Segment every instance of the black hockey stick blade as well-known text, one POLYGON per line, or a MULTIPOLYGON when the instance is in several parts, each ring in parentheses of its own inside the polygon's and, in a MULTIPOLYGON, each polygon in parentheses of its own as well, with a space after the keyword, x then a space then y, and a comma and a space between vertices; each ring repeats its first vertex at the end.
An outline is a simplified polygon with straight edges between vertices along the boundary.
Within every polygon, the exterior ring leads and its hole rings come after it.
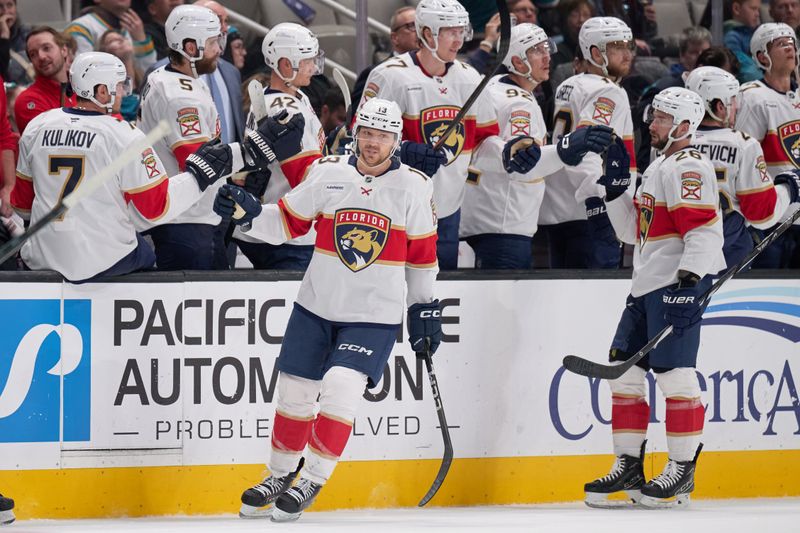
POLYGON ((418 506, 423 507, 431 500, 438 491, 443 483, 452 463, 453 457, 453 448, 448 425, 446 419, 436 376, 433 368, 431 351, 428 347, 423 355, 436 407, 444 444, 444 452, 442 461, 438 472, 431 486, 425 495, 420 501, 418 506))
MULTIPOLYGON (((672 326, 670 325, 661 330, 641 349, 629 359, 618 365, 607 365, 591 361, 587 359, 573 355, 565 356, 562 362, 565 369, 579 375, 609 380, 617 379, 657 346, 662 340, 672 333, 672 326)), ((701 302, 707 302, 719 288, 736 274, 744 269, 765 249, 770 245, 782 234, 791 227, 800 216, 800 208, 797 208, 791 215, 778 226, 749 253, 742 261, 725 272, 701 297, 701 302)))
POLYGON ((506 0, 496 0, 496 6, 500 16, 500 41, 498 50, 494 65, 490 73, 484 76, 480 83, 474 90, 434 146, 437 150, 442 147, 446 140, 455 129, 463 120, 465 116, 491 79, 497 72, 501 66, 508 52, 510 43, 511 24, 510 13, 507 6, 506 0))

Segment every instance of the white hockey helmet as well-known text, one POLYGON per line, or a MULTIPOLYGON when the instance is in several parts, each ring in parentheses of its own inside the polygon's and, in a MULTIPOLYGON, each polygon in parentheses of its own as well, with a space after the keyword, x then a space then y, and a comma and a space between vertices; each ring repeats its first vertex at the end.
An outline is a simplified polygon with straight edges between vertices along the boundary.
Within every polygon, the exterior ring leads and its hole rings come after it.
POLYGON ((608 75, 607 69, 608 61, 606 53, 606 44, 619 41, 628 41, 632 44, 634 43, 631 29, 621 20, 615 17, 592 17, 587 20, 580 29, 579 36, 579 45, 585 60, 602 69, 604 74, 608 75), (599 50, 603 59, 603 64, 598 64, 592 58, 591 49, 595 45, 599 50))
POLYGON ((415 25, 417 35, 423 46, 433 53, 434 57, 441 60, 437 54, 438 46, 438 35, 441 28, 464 27, 464 43, 472 40, 473 32, 468 13, 464 7, 456 0, 421 0, 415 10, 415 25), (430 29, 434 40, 434 48, 429 47, 423 36, 423 30, 426 27, 430 29))
POLYGON ((685 81, 686 88, 700 95, 704 102, 706 111, 715 121, 726 122, 715 115, 712 105, 714 101, 720 100, 728 111, 728 118, 731 114, 731 108, 735 99, 738 94, 740 85, 737 79, 731 74, 719 68, 711 66, 703 66, 693 70, 686 76, 685 81))
MULTIPOLYGON (((387 100, 379 98, 372 98, 363 103, 356 113, 355 125, 353 131, 353 138, 357 139, 359 129, 363 127, 375 129, 388 132, 395 134, 395 143, 389 155, 390 158, 399 147, 401 142, 403 125, 402 113, 397 103, 387 100)), ((357 141, 356 143, 356 154, 358 157, 357 141)))
MULTIPOLYGON (((530 78, 531 71, 526 54, 529 49, 542 43, 546 43, 550 55, 556 52, 556 45, 548 36, 542 28, 534 24, 528 23, 523 23, 518 25, 512 26, 508 53, 504 59, 503 64, 511 73, 530 78), (512 62, 512 57, 517 57, 529 65, 529 71, 525 73, 520 72, 515 69, 512 62)), ((498 49, 500 43, 498 39, 498 49)))
POLYGON ((705 114, 705 105, 700 95, 688 89, 680 87, 670 87, 659 92, 654 98, 650 108, 650 112, 657 110, 672 116, 672 127, 669 133, 669 140, 664 148, 665 152, 673 142, 684 139, 694 134, 705 114), (685 121, 689 121, 689 130, 682 136, 676 139, 673 135, 678 126, 685 121))
POLYGON ((795 48, 797 48, 797 42, 794 30, 788 25, 784 23, 773 23, 762 23, 755 31, 751 37, 750 46, 751 55, 756 64, 762 69, 768 72, 771 70, 772 62, 768 52, 768 45, 773 41, 780 38, 787 37, 791 38, 795 44, 795 48), (764 66, 759 60, 757 56, 758 52, 762 52, 767 59, 768 65, 764 66))
POLYGON ((262 42, 262 52, 265 59, 265 63, 285 81, 289 82, 293 80, 300 66, 301 59, 315 59, 318 74, 322 73, 324 68, 324 52, 320 50, 318 39, 312 31, 305 27, 295 23, 280 23, 273 27, 265 36, 262 42), (278 63, 281 58, 285 58, 289 61, 294 72, 291 78, 284 78, 278 69, 278 63))
POLYGON ((69 74, 71 86, 78 97, 86 99, 101 107, 106 108, 107 112, 111 112, 117 96, 125 96, 130 90, 130 83, 125 66, 120 59, 113 55, 102 52, 87 52, 77 56, 70 67, 69 74), (104 104, 99 102, 95 97, 95 90, 98 85, 104 85, 111 96, 111 100, 104 104), (123 95, 117 95, 117 86, 123 82, 123 95))
POLYGON ((194 76, 197 77, 194 62, 202 58, 208 39, 221 36, 221 24, 218 16, 208 8, 194 5, 179 5, 171 11, 165 24, 165 34, 169 48, 177 52, 189 60, 194 76), (184 49, 185 40, 194 40, 198 49, 198 56, 189 56, 184 49))

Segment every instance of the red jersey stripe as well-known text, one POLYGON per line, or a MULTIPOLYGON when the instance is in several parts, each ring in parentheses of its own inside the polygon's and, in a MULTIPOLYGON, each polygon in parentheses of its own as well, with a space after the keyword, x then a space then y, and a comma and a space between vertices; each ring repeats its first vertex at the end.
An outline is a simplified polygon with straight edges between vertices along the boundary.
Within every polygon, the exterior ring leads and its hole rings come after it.
MULTIPOLYGON (((378 257, 378 262, 389 262, 403 264, 406 262, 407 255, 406 244, 406 232, 394 226, 389 230, 385 244, 378 257)), ((324 251, 330 252, 334 254, 338 254, 335 239, 335 226, 333 218, 326 216, 318 217, 315 227, 317 232, 316 247, 324 251)))
POLYGON ((771 185, 764 189, 759 191, 741 193, 740 191, 737 195, 742 213, 748 221, 757 223, 765 220, 769 218, 773 215, 777 201, 777 193, 774 187, 771 185))
POLYGON ((424 266, 436 263, 437 258, 436 254, 437 240, 437 233, 433 234, 423 238, 417 239, 408 239, 407 244, 407 263, 418 266, 424 266))
POLYGON ((765 160, 768 164, 779 162, 791 162, 787 154, 786 154, 776 133, 772 131, 769 131, 761 142, 762 149, 764 154, 765 160))
POLYGON ((133 204, 142 216, 149 220, 154 221, 163 216, 167 209, 169 204, 169 200, 168 193, 169 183, 166 175, 162 175, 158 181, 154 182, 147 187, 124 192, 124 198, 126 203, 133 202, 133 204))
POLYGON ((285 160, 279 164, 291 188, 294 188, 302 182, 306 175, 309 167, 313 162, 322 157, 320 151, 306 152, 285 160))
POLYGON ((174 154, 180 170, 185 171, 186 166, 185 164, 187 157, 198 150, 205 142, 194 142, 192 143, 185 143, 173 147, 173 154, 174 154))
POLYGON ((24 212, 30 212, 35 194, 32 179, 17 172, 17 178, 13 189, 10 196, 11 203, 14 208, 24 212))
POLYGON ((279 208, 283 216, 285 224, 291 238, 295 238, 307 234, 313 221, 312 219, 307 219, 300 216, 289 208, 284 201, 284 199, 279 199, 278 204, 279 208))

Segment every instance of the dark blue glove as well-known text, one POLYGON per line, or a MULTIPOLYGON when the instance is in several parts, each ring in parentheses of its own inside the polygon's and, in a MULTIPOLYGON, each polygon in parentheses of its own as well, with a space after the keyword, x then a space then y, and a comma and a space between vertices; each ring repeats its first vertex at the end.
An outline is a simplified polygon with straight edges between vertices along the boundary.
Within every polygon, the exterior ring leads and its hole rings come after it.
POLYGON ((326 155, 342 155, 346 153, 348 146, 352 143, 353 139, 350 135, 350 133, 344 124, 343 124, 333 129, 328 135, 325 142, 326 150, 326 155))
POLYGON ((231 148, 226 144, 224 144, 217 138, 202 145, 193 153, 188 156, 185 163, 187 171, 191 173, 196 180, 201 191, 205 191, 208 186, 212 184, 217 180, 223 177, 231 174, 233 161, 231 148))
POLYGON ((631 182, 630 165, 630 157, 626 148, 621 140, 618 136, 615 141, 609 146, 607 151, 604 171, 604 175, 597 180, 597 183, 604 186, 606 191, 606 201, 611 201, 617 198, 626 192, 631 182))
POLYGON ((288 111, 284 110, 275 115, 267 117, 258 122, 257 129, 249 131, 243 143, 248 153, 252 158, 257 168, 265 168, 275 160, 284 161, 300 152, 305 124, 305 118, 299 113, 288 117, 288 111))
POLYGON ((252 195, 240 187, 229 184, 225 184, 219 189, 213 205, 213 210, 225 220, 230 219, 237 225, 248 224, 261 213, 262 207, 259 201, 252 195), (237 212, 237 207, 241 207, 241 211, 237 212))
POLYGON ((261 170, 256 170, 248 173, 245 178, 245 182, 243 188, 258 199, 262 198, 264 195, 271 176, 271 172, 268 168, 261 170))
POLYGON ((775 177, 774 182, 775 185, 783 184, 787 186, 790 197, 790 203, 795 203, 800 201, 800 169, 795 169, 787 172, 782 172, 775 177))
POLYGON ((666 290, 662 296, 662 300, 665 305, 664 320, 673 326, 673 333, 677 336, 681 336, 686 330, 695 326, 701 321, 704 307, 700 299, 701 293, 699 282, 699 277, 692 273, 683 273, 677 285, 666 290))
POLYGON ((439 167, 447 162, 447 157, 443 149, 436 150, 431 146, 427 144, 405 141, 401 143, 400 152, 400 156, 401 162, 410 166, 422 172, 431 177, 438 171, 439 167))
POLYGON ((439 300, 435 300, 430 303, 418 303, 414 304, 408 308, 407 325, 410 343, 412 348, 418 356, 425 356, 426 341, 429 341, 430 350, 431 354, 435 353, 442 340, 441 319, 441 314, 439 306, 439 300))
POLYGON ((611 144, 612 140, 613 130, 607 126, 597 125, 581 127, 575 131, 562 137, 557 144, 557 152, 561 160, 567 165, 574 166, 579 164, 588 152, 602 153, 611 144))
POLYGON ((541 156, 541 149, 532 137, 522 135, 509 140, 504 147, 502 156, 503 160, 503 166, 507 172, 527 173, 535 167, 541 156))

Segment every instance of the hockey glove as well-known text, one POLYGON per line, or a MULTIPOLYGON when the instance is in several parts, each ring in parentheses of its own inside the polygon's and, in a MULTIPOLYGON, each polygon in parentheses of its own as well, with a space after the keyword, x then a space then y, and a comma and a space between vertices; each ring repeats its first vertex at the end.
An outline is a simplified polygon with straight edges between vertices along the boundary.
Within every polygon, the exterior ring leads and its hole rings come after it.
POLYGON ((606 155, 604 174, 597 181, 597 183, 604 186, 606 191, 606 201, 612 201, 625 193, 628 189, 631 182, 630 165, 630 158, 627 149, 621 139, 618 136, 608 148, 606 155))
POLYGON ((695 326, 702 320, 703 306, 700 300, 701 293, 699 284, 700 278, 695 274, 688 272, 679 272, 679 283, 675 286, 666 290, 662 296, 662 300, 665 305, 665 311, 664 318, 667 323, 673 326, 673 333, 677 336, 682 336, 684 331, 695 326))
POLYGON ((283 161, 295 155, 300 152, 305 123, 304 117, 299 113, 291 116, 284 110, 276 115, 264 118, 258 122, 257 129, 249 131, 243 144, 257 167, 264 168, 276 160, 283 161))
POLYGON ((525 135, 513 138, 505 144, 502 155, 504 167, 507 172, 515 172, 525 174, 532 170, 538 162, 541 156, 541 150, 533 138, 525 135))
POLYGON ((187 171, 193 175, 202 191, 219 179, 230 174, 232 170, 233 159, 231 147, 223 143, 217 139, 202 144, 197 151, 188 156, 185 163, 187 171))
POLYGON ((431 177, 438 171, 439 167, 447 162, 447 157, 443 149, 436 150, 432 146, 422 143, 417 143, 410 141, 405 141, 401 144, 400 151, 400 156, 401 162, 410 166, 422 172, 431 177))
POLYGON ((259 199, 263 197, 266 191, 271 175, 271 171, 267 168, 263 170, 257 170, 250 172, 246 175, 243 187, 247 192, 259 199))
POLYGON ((561 160, 567 165, 574 166, 579 164, 588 152, 602 153, 611 144, 612 140, 613 130, 607 126, 597 125, 593 125, 579 128, 575 131, 562 137, 557 144, 557 152, 561 160))
POLYGON ((783 172, 777 175, 774 180, 774 184, 777 185, 784 184, 788 189, 791 204, 800 201, 800 170, 796 169, 791 171, 783 172))
POLYGON ((417 303, 412 305, 408 308, 407 325, 410 345, 417 355, 421 357, 425 355, 426 340, 429 341, 430 350, 431 354, 435 353, 442 340, 441 319, 441 315, 438 299, 428 303, 417 303))
POLYGON ((342 155, 351 153, 351 144, 353 140, 344 124, 342 124, 331 131, 326 138, 326 151, 327 155, 342 155))
POLYGON ((237 225, 241 225, 249 223, 262 212, 262 207, 259 201, 252 195, 240 187, 229 184, 225 184, 219 189, 213 205, 214 212, 219 215, 225 220, 231 219, 237 225))

